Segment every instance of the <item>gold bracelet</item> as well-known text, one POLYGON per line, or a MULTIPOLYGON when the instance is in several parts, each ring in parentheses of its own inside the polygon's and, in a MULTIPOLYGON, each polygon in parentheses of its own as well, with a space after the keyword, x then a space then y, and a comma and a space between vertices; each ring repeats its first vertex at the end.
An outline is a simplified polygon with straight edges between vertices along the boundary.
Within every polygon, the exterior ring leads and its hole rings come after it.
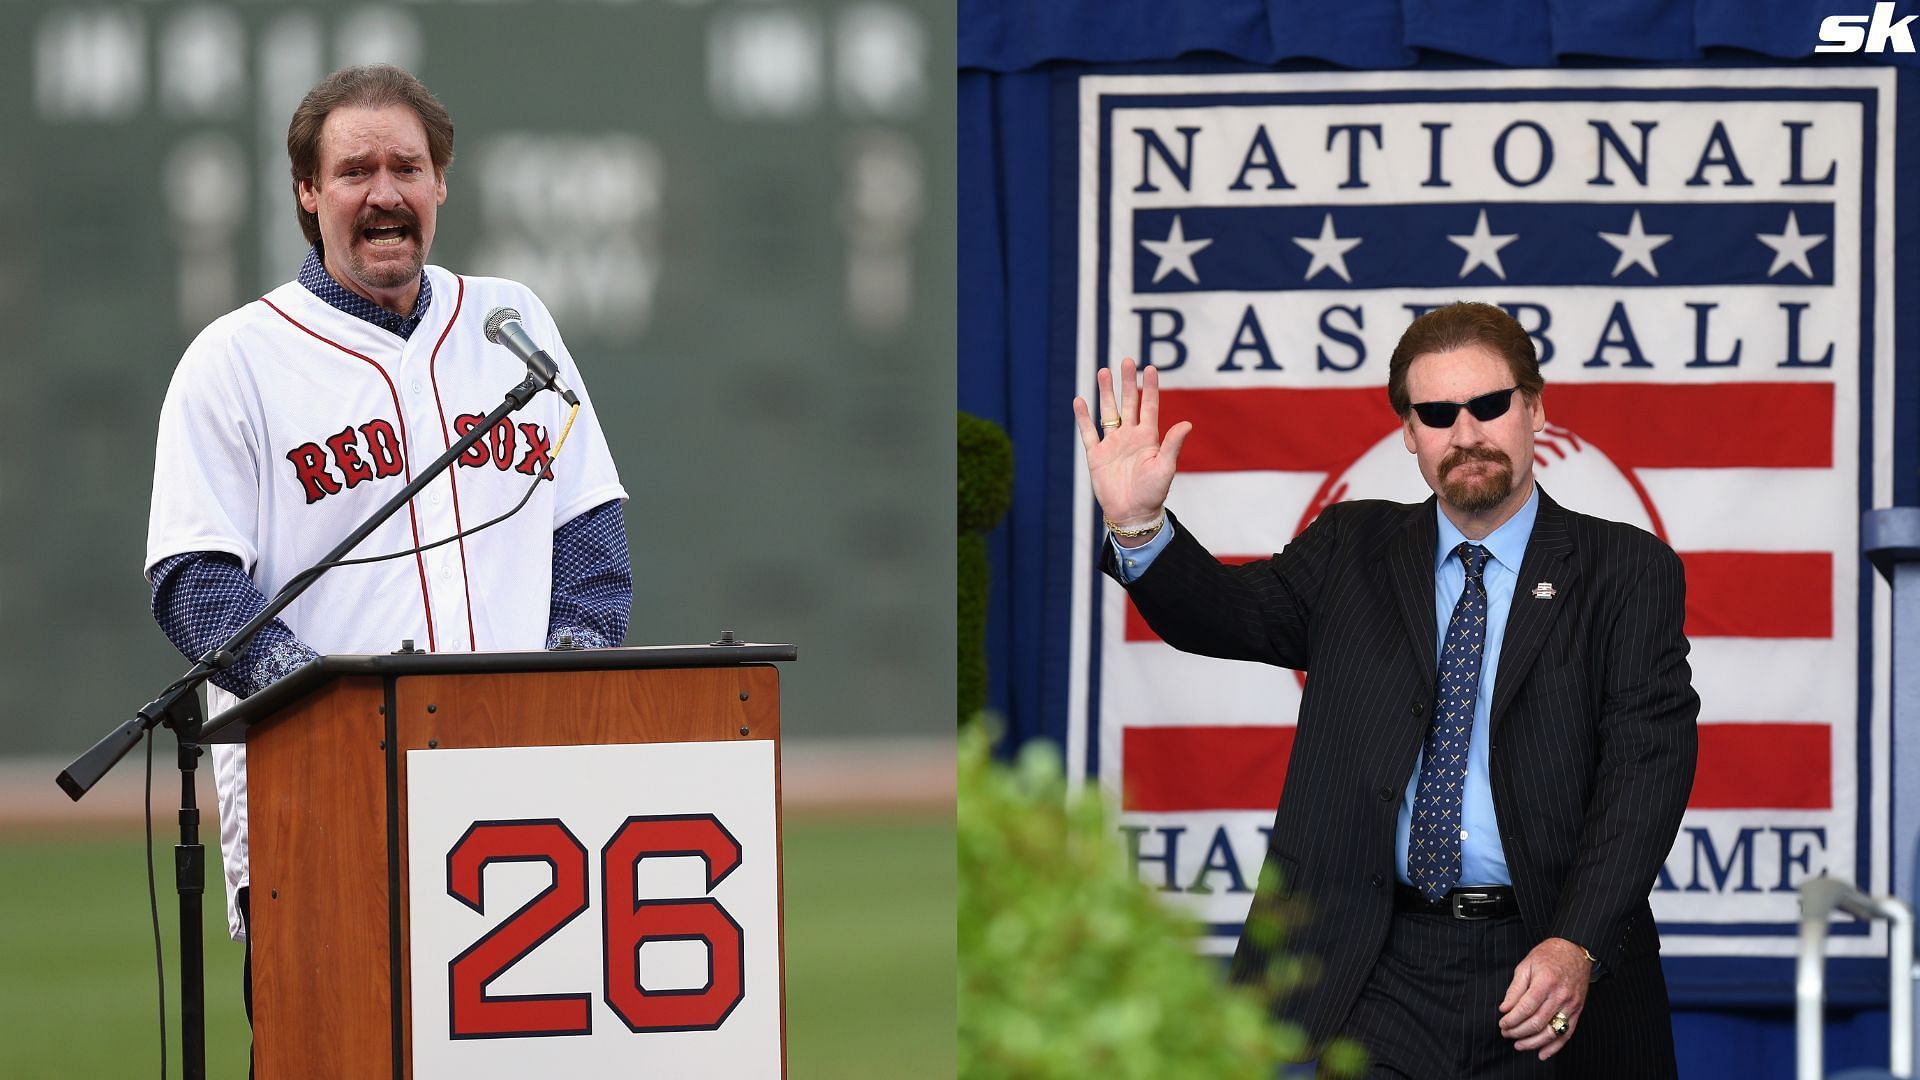
POLYGON ((1103 522, 1115 536, 1131 539, 1137 539, 1155 534, 1162 528, 1165 522, 1165 514, 1163 510, 1151 523, 1144 527, 1137 529, 1127 529, 1103 517, 1103 522))

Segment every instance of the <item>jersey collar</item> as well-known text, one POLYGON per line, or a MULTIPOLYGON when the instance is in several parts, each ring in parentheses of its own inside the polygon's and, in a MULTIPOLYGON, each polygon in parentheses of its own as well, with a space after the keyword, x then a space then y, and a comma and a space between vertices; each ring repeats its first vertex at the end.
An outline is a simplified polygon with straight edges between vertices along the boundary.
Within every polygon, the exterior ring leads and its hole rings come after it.
POLYGON ((394 334, 404 340, 408 339, 424 320, 432 300, 431 277, 422 271, 420 290, 411 315, 404 317, 384 309, 338 283, 326 270, 317 248, 310 248, 298 274, 298 283, 333 308, 394 334))

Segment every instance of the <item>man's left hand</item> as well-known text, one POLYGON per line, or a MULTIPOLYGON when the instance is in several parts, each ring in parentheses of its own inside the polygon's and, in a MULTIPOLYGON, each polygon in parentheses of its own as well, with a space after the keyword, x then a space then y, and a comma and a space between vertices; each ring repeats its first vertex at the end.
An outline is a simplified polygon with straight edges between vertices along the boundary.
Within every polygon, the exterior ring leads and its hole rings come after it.
POLYGON ((1538 1050, 1540 1060, 1547 1060, 1560 1050, 1573 1035, 1588 993, 1592 965, 1582 947, 1562 938, 1548 938, 1535 947, 1516 967, 1514 977, 1500 1005, 1502 1016, 1499 1026, 1502 1037, 1512 1040, 1516 1051, 1538 1050), (1549 1026, 1556 1013, 1565 1013, 1567 1020, 1566 1032, 1556 1035, 1549 1026))

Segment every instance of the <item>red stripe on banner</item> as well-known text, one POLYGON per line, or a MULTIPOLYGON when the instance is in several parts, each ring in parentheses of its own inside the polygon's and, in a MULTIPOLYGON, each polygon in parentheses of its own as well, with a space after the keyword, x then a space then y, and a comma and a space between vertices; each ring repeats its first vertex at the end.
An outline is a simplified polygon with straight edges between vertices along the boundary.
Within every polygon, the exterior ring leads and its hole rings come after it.
MULTIPOLYGON (((1129 812, 1271 811, 1278 803, 1296 730, 1292 726, 1125 727, 1123 807, 1129 812)), ((1715 723, 1700 725, 1698 766, 1689 804, 1692 809, 1828 809, 1831 805, 1830 729, 1825 725, 1781 723, 1715 723)))
MULTIPOLYGON (((1690 384, 1549 384, 1544 399, 1549 420, 1594 444, 1620 468, 1831 467, 1834 403, 1832 383, 1690 384)), ((1400 425, 1381 386, 1349 389, 1291 389, 1275 388, 1164 390, 1161 395, 1162 426, 1190 419, 1196 434, 1184 445, 1178 468, 1188 472, 1269 470, 1331 472, 1345 468, 1400 425)))
POLYGON ((1827 552, 1681 552, 1687 587, 1685 630, 1690 637, 1825 638, 1832 637, 1832 555, 1827 552))
POLYGON ((1693 809, 1831 809, 1831 731, 1825 724, 1748 723, 1700 724, 1698 765, 1689 804, 1693 809))
POLYGON ((1226 810, 1271 810, 1277 806, 1294 737, 1295 727, 1262 726, 1127 728, 1123 729, 1124 810, 1142 812, 1176 812, 1203 809, 1226 810))
MULTIPOLYGON (((1832 556, 1825 552, 1681 552, 1687 582, 1685 633, 1694 638, 1827 638, 1832 636, 1832 556)), ((1122 631, 1126 642, 1152 642, 1160 640, 1128 599, 1122 631)), ((1245 563, 1268 556, 1221 556, 1223 563, 1245 563)))
POLYGON ((1830 382, 1789 383, 1685 385, 1584 384, 1548 387, 1543 397, 1550 423, 1573 430, 1623 468, 1800 467, 1832 467, 1834 388, 1830 382))
POLYGON ((1194 422, 1196 432, 1183 447, 1177 468, 1184 472, 1263 470, 1331 472, 1348 466, 1399 425, 1383 386, 1351 389, 1290 389, 1276 388, 1163 390, 1161 394, 1162 430, 1184 419, 1194 422))

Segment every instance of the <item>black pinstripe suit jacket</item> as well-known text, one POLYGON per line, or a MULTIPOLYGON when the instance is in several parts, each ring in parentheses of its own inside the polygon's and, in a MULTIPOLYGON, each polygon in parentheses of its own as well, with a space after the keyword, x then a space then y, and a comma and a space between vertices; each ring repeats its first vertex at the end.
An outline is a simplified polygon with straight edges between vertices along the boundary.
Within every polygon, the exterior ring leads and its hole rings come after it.
MULTIPOLYGON (((1184 528, 1128 591, 1146 620, 1167 643, 1188 652, 1275 664, 1308 672, 1295 740, 1267 857, 1269 874, 1253 903, 1253 916, 1283 914, 1288 926, 1280 948, 1317 959, 1320 974, 1309 988, 1276 1001, 1276 1011, 1304 1024, 1315 1044, 1338 1032, 1382 947, 1392 918, 1396 816, 1426 731, 1436 683, 1434 573, 1437 528, 1433 499, 1415 506, 1369 500, 1332 505, 1280 555, 1248 566, 1223 566, 1184 528)), ((1496 672, 1488 746, 1493 800, 1522 916, 1534 940, 1560 936, 1591 949, 1607 972, 1658 972, 1658 937, 1647 901, 1653 881, 1675 838, 1693 779, 1699 699, 1691 687, 1683 625, 1684 581, 1680 560, 1665 544, 1638 528, 1566 511, 1543 493, 1524 557, 1496 672), (1539 582, 1553 584, 1551 600, 1533 596, 1539 582)), ((1663 982, 1657 994, 1593 995, 1588 1008, 1645 1009, 1648 1015, 1608 1017, 1607 1030, 1644 1031, 1643 1023, 1669 1024, 1663 982)), ((1258 981, 1276 949, 1259 935, 1245 934, 1233 962, 1236 980, 1258 981)), ((1118 577, 1110 546, 1106 570, 1118 577)))

